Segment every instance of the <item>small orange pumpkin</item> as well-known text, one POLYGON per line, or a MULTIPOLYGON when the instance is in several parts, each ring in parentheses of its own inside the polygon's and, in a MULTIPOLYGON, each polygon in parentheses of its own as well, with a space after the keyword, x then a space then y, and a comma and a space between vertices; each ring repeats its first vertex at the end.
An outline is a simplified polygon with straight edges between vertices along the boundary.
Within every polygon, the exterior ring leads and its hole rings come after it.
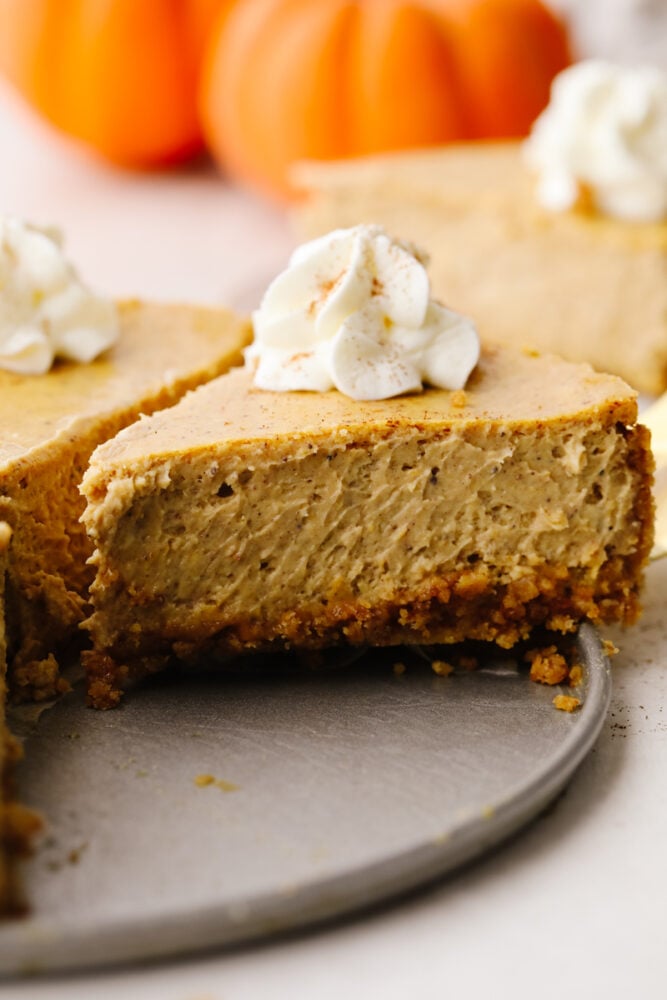
POLYGON ((551 78, 570 62, 567 34, 561 23, 537 0, 317 0, 235 0, 220 19, 212 35, 201 85, 201 110, 206 140, 217 159, 232 175, 272 193, 289 194, 288 166, 299 158, 332 158, 483 137, 509 138, 525 135, 535 117, 546 106, 551 78))
POLYGON ((212 23, 227 0, 21 0, 0 0, 0 67, 26 98, 56 126, 87 143, 109 160, 128 167, 162 166, 183 160, 202 148, 203 140, 198 118, 196 97, 202 54, 212 23))

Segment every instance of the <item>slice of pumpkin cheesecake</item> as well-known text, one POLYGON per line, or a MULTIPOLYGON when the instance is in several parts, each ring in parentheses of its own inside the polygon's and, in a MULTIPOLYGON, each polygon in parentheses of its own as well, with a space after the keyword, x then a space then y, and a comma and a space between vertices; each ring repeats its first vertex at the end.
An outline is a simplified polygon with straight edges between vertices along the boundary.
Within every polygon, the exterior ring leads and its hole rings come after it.
POLYGON ((293 211, 299 237, 312 238, 334 228, 376 222, 430 249, 433 291, 474 317, 483 339, 550 352, 618 374, 641 392, 657 394, 667 390, 667 170, 664 153, 667 128, 667 75, 649 67, 623 68, 595 62, 577 64, 556 77, 550 106, 538 120, 528 143, 480 141, 331 162, 301 163, 294 168, 294 179, 304 195, 293 211), (631 106, 634 126, 629 129, 626 116, 631 106))
POLYGON ((174 659, 189 662, 261 650, 488 640, 509 648, 538 626, 566 633, 583 620, 632 622, 638 614, 642 572, 652 541, 651 458, 648 432, 637 423, 636 394, 619 379, 559 359, 499 347, 475 348, 468 322, 429 300, 418 258, 374 228, 358 227, 297 251, 291 268, 270 289, 258 315, 247 367, 216 378, 172 407, 132 425, 95 451, 81 486, 88 502, 83 518, 94 547, 93 615, 86 622, 95 648, 86 655, 91 702, 103 707, 114 704, 125 681, 174 659), (423 390, 413 387, 420 370, 428 380, 423 390), (422 326, 410 326, 410 315, 422 315, 422 326))
POLYGON ((79 520, 84 505, 77 489, 93 448, 141 415, 174 403, 188 390, 240 362, 242 349, 249 337, 248 323, 223 310, 129 302, 116 303, 89 290, 64 254, 59 234, 11 217, 0 217, 0 422, 4 430, 0 444, 0 519, 12 534, 6 553, 4 635, 10 687, 21 696, 46 699, 60 690, 56 653, 77 631, 85 613, 90 570, 85 564, 91 549, 79 520))
POLYGON ((85 505, 77 489, 94 448, 140 416, 173 404, 187 391, 241 361, 241 350, 250 335, 247 323, 226 310, 127 302, 118 306, 119 334, 116 344, 90 364, 59 362, 42 376, 28 376, 0 370, 0 419, 5 429, 0 446, 0 517, 12 527, 6 578, 6 622, 10 683, 16 693, 39 698, 51 696, 58 688, 58 668, 54 653, 75 634, 85 614, 88 587, 93 574, 86 562, 93 549, 79 520, 85 505))
POLYGON ((523 163, 520 144, 473 143, 417 152, 394 153, 360 160, 302 164, 298 176, 305 196, 293 213, 299 237, 315 237, 333 228, 374 221, 429 248, 432 260, 431 274, 435 291, 476 318, 482 337, 506 344, 560 354, 574 361, 587 361, 600 370, 616 372, 642 392, 659 393, 667 387, 667 222, 623 222, 589 211, 548 212, 535 201, 531 176, 523 163))

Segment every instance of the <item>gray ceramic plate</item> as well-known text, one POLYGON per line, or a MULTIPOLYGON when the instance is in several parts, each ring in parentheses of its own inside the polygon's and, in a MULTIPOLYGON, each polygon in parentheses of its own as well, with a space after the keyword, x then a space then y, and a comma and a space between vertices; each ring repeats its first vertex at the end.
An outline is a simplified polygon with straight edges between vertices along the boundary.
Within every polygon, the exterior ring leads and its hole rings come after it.
POLYGON ((553 708, 554 689, 532 684, 513 658, 495 653, 476 670, 439 678, 419 657, 370 652, 348 669, 317 672, 291 669, 227 678, 160 679, 134 692, 117 712, 99 713, 82 708, 81 692, 75 690, 34 721, 19 774, 23 797, 49 817, 47 830, 35 857, 24 866, 23 876, 32 914, 0 929, 0 970, 6 974, 81 967, 164 956, 244 941, 336 916, 382 901, 446 873, 501 841, 544 809, 570 777, 599 734, 611 697, 609 666, 593 628, 582 627, 578 640, 585 671, 581 708, 571 715, 553 708), (409 659, 408 670, 398 675, 392 663, 409 659))

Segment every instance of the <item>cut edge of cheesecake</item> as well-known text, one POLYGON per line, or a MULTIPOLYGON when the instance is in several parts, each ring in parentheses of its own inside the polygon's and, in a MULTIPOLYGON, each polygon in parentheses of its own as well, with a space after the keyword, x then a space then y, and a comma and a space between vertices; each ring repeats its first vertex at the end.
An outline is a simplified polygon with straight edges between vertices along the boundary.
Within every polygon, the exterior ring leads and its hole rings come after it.
POLYGON ((90 592, 94 611, 86 623, 94 646, 85 656, 91 702, 102 708, 115 704, 126 681, 174 660, 190 663, 205 655, 218 660, 257 650, 316 649, 335 644, 367 645, 432 644, 478 639, 510 647, 540 626, 567 633, 585 618, 597 623, 636 620, 643 569, 652 545, 652 461, 648 432, 637 423, 636 394, 619 379, 558 359, 488 346, 464 394, 434 390, 386 401, 359 404, 337 393, 271 393, 253 388, 249 371, 235 370, 197 390, 172 409, 138 423, 97 449, 81 486, 88 502, 83 520, 95 546, 96 579, 90 592))

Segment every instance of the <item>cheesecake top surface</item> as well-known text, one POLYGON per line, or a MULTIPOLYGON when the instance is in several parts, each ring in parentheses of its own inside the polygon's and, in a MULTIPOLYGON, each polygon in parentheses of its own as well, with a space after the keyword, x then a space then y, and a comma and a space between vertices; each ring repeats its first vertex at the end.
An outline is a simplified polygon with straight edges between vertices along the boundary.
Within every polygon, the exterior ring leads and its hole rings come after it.
POLYGON ((0 471, 15 459, 68 433, 73 432, 79 423, 136 404, 137 398, 158 393, 163 386, 174 384, 193 371, 240 360, 240 351, 249 342, 251 334, 248 322, 227 310, 187 306, 150 304, 128 301, 119 304, 121 333, 118 342, 108 351, 90 364, 58 362, 47 374, 36 376, 19 375, 0 370, 0 422, 4 430, 0 442, 0 471))
POLYGON ((589 366, 571 364, 553 356, 539 356, 505 348, 487 347, 464 392, 427 389, 420 393, 379 401, 357 402, 333 390, 326 393, 265 391, 254 387, 249 369, 236 369, 193 391, 172 408, 136 422, 96 450, 91 464, 106 462, 132 468, 160 456, 188 454, 250 443, 269 443, 281 438, 295 442, 328 439, 333 435, 354 440, 420 426, 431 432, 447 428, 460 428, 481 423, 515 427, 523 425, 548 433, 549 426, 577 419, 607 425, 616 422, 631 424, 637 419, 636 393, 619 378, 594 372, 589 366))
POLYGON ((449 144, 445 146, 369 155, 338 161, 303 161, 292 167, 296 185, 306 191, 346 189, 376 184, 379 174, 388 188, 383 188, 383 194, 391 193, 394 186, 402 188, 408 182, 415 199, 428 200, 433 198, 456 207, 472 198, 481 198, 484 204, 505 202, 508 192, 517 197, 527 196, 532 189, 532 179, 521 163, 520 143, 512 142, 480 141, 449 144))
MULTIPOLYGON (((346 199, 359 197, 392 201, 408 199, 411 204, 445 207, 455 217, 473 210, 478 213, 518 211, 544 224, 554 223, 579 226, 583 223, 593 227, 602 239, 630 239, 642 246, 656 246, 667 251, 667 221, 622 221, 588 210, 553 212, 543 208, 536 196, 537 176, 528 169, 520 141, 479 140, 414 150, 377 154, 337 161, 301 161, 293 167, 294 184, 310 198, 322 195, 346 199)), ((405 205, 401 205, 401 224, 405 224, 405 205)))

